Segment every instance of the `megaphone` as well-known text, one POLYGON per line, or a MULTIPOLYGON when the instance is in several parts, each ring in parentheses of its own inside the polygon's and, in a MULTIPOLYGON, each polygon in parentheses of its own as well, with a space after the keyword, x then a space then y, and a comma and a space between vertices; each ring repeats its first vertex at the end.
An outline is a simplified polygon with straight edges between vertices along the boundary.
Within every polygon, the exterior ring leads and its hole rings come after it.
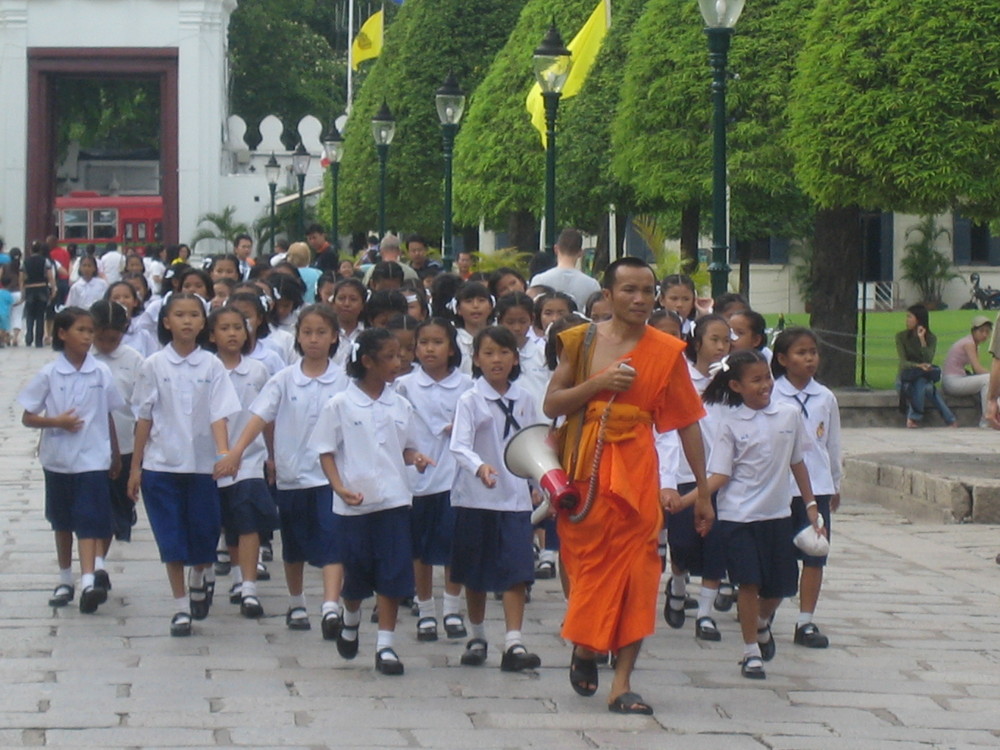
POLYGON ((580 496, 560 464, 557 453, 548 441, 549 429, 548 424, 535 424, 521 429, 511 438, 506 447, 504 455, 504 463, 508 470, 516 476, 536 481, 546 499, 532 513, 532 523, 536 524, 548 515, 551 507, 573 511, 580 502, 580 496))

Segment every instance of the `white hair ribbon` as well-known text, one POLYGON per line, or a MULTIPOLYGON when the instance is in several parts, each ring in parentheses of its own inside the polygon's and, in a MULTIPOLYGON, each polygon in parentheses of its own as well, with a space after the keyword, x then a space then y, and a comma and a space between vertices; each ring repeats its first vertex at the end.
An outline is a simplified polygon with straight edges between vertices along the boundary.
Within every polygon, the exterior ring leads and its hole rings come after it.
POLYGON ((360 346, 358 342, 352 342, 351 347, 350 361, 354 363, 358 362, 359 356, 360 346))
POLYGON ((728 361, 729 357, 727 355, 718 362, 712 363, 709 367, 709 376, 714 377, 720 372, 729 372, 730 368, 728 361))

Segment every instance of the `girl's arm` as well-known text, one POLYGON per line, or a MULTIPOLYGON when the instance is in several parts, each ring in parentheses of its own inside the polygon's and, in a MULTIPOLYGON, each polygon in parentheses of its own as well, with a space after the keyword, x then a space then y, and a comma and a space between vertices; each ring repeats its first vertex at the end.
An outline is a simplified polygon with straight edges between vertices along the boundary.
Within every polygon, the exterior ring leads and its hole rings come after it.
POLYGON ((120 450, 118 438, 113 416, 109 412, 108 416, 109 432, 111 448, 111 465, 109 475, 111 479, 115 479, 119 476, 122 467, 120 450))
MULTIPOLYGON (((710 474, 705 481, 705 485, 710 497, 729 482, 731 476, 720 474, 710 474)), ((697 488, 680 497, 680 504, 676 507, 671 506, 668 510, 672 513, 675 513, 694 504, 697 500, 699 495, 699 489, 697 488)))
MULTIPOLYGON (((219 441, 215 431, 216 423, 212 423, 213 436, 216 440, 217 451, 222 457, 216 461, 213 476, 216 479, 227 476, 235 476, 238 471, 243 454, 248 446, 255 440, 267 424, 262 418, 253 414, 236 443, 227 452, 227 448, 218 449, 219 441)), ((223 446, 227 442, 224 423, 223 446)))
POLYGON ((974 374, 984 374, 989 373, 987 369, 983 367, 980 360, 978 348, 973 340, 971 340, 965 343, 964 347, 967 359, 974 374))
POLYGON ((485 483, 490 476, 495 476, 497 472, 494 468, 484 463, 482 459, 474 450, 475 422, 473 405, 468 399, 461 399, 458 404, 449 445, 451 451, 460 467, 479 477, 485 483), (490 470, 480 476, 480 471, 485 469, 490 470))
POLYGON ((811 486, 808 471, 803 460, 797 463, 792 464, 790 468, 799 490, 801 496, 805 504, 807 514, 812 525, 816 529, 818 533, 825 535, 825 530, 820 528, 818 524, 819 512, 811 486))
POLYGON ((213 421, 210 426, 215 444, 217 461, 221 457, 227 456, 229 452, 228 437, 228 418, 213 421))
POLYGON ((42 416, 25 410, 22 416, 22 423, 25 427, 44 429, 48 428, 61 429, 74 433, 83 428, 85 422, 81 418, 77 417, 74 409, 71 409, 55 417, 42 416))
POLYGON ((152 423, 150 419, 140 418, 136 420, 133 456, 127 491, 129 497, 133 502, 137 502, 140 488, 142 465, 145 449, 150 435, 152 423))
POLYGON ((403 452, 404 464, 408 466, 413 465, 421 474, 425 472, 428 466, 434 466, 437 464, 429 457, 412 448, 406 448, 403 452))
POLYGON ((334 492, 343 499, 346 504, 353 506, 360 505, 363 501, 363 494, 352 492, 343 486, 334 455, 331 453, 323 453, 320 457, 321 466, 334 492))
POLYGON ((700 427, 697 421, 677 430, 686 459, 697 483, 697 498, 695 502, 695 527, 700 535, 705 536, 710 530, 715 517, 714 511, 711 503, 711 495, 714 490, 709 489, 705 474, 705 463, 704 446, 700 427))
POLYGON ((272 485, 276 484, 276 470, 274 456, 274 423, 266 424, 263 430, 265 444, 267 452, 267 457, 265 460, 265 477, 268 484, 272 485))

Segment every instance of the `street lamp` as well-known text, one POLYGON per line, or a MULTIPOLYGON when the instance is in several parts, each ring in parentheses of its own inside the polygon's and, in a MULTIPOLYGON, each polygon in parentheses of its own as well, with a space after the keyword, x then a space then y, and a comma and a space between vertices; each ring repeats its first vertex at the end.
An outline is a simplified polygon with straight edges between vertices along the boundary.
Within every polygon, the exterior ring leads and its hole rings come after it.
POLYGON ((533 53, 533 62, 534 72, 544 100, 547 127, 546 160, 545 219, 545 251, 551 256, 554 252, 556 233, 555 202, 556 141, 556 120, 559 101, 564 86, 572 65, 571 53, 563 44, 560 34, 553 22, 541 44, 533 53))
POLYGON ((299 230, 298 235, 299 239, 303 238, 305 233, 304 220, 304 212, 305 208, 304 199, 304 188, 305 178, 308 171, 311 159, 310 155, 306 150, 301 141, 292 156, 292 161, 293 171, 298 180, 299 214, 298 218, 299 230))
POLYGON ((265 165, 265 173, 270 193, 270 205, 271 253, 274 254, 276 230, 275 219, 275 202, 277 185, 280 177, 281 167, 275 157, 274 151, 272 152, 269 160, 265 165))
POLYGON ((713 76, 711 88, 714 107, 713 122, 713 230, 712 261, 709 267, 713 297, 718 297, 727 291, 730 268, 728 261, 728 234, 726 200, 727 167, 726 118, 726 74, 727 58, 734 27, 743 9, 745 0, 699 0, 700 10, 706 24, 705 32, 708 38, 709 60, 713 76))
POLYGON ((396 122, 384 100, 382 106, 377 115, 372 120, 372 131, 379 160, 379 192, 378 215, 378 229, 380 238, 384 237, 386 232, 385 215, 385 196, 386 166, 389 148, 395 133, 396 122))
POLYGON ((333 239, 334 246, 339 249, 338 212, 338 189, 339 165, 343 154, 344 144, 343 139, 334 122, 323 139, 323 146, 330 168, 332 192, 331 197, 332 201, 331 210, 331 235, 333 239))
POLYGON ((442 126, 444 163, 445 167, 444 182, 444 202, 442 247, 445 271, 451 272, 454 258, 452 219, 452 175, 454 142, 460 120, 464 111, 466 96, 458 85, 453 73, 449 73, 443 84, 436 92, 435 99, 438 115, 442 126))

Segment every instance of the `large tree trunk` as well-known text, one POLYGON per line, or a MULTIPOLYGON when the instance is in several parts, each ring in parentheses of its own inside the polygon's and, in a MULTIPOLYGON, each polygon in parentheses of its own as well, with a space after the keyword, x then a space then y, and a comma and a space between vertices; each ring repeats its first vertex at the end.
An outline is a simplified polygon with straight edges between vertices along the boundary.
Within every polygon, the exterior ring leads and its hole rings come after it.
POLYGON ((608 215, 604 213, 604 221, 601 222, 598 229, 593 261, 591 269, 591 275, 598 278, 609 263, 609 237, 610 233, 608 215))
POLYGON ((816 216, 812 267, 813 309, 810 322, 820 341, 820 363, 818 379, 830 387, 854 386, 856 377, 857 309, 857 283, 861 266, 862 248, 861 213, 856 205, 819 211, 816 216))
POLYGON ((511 245, 517 248, 520 252, 535 253, 539 248, 539 230, 538 223, 533 215, 526 210, 510 213, 508 221, 508 239, 511 245))
POLYGON ((682 209, 680 232, 680 248, 683 268, 685 273, 691 274, 697 269, 699 257, 698 252, 700 229, 700 202, 692 201, 682 209))

